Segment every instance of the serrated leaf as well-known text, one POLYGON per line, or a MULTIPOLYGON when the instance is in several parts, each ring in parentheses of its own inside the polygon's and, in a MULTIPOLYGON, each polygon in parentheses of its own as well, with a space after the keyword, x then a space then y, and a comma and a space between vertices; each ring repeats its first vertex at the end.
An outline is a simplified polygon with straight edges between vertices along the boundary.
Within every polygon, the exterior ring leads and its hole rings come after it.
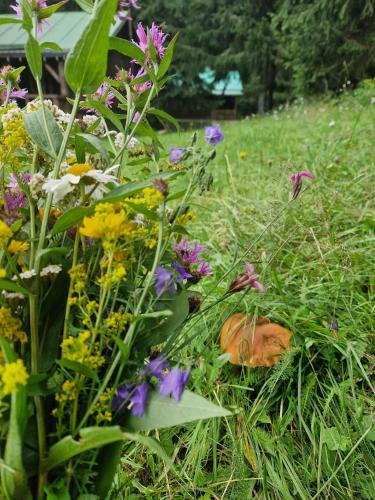
POLYGON ((74 92, 89 93, 95 92, 104 80, 106 74, 109 44, 109 31, 117 8, 118 0, 101 0, 93 12, 81 36, 72 49, 70 50, 65 63, 65 77, 68 84, 74 92))
POLYGON ((145 414, 141 417, 130 416, 126 421, 126 427, 131 430, 140 431, 148 431, 156 429, 166 428, 184 424, 192 421, 210 418, 228 416, 232 414, 225 409, 212 403, 206 399, 185 389, 180 403, 169 397, 160 396, 155 390, 150 394, 145 414))
POLYGON ((35 145, 39 147, 43 151, 50 155, 51 157, 56 158, 60 148, 63 138, 62 132, 55 119, 51 111, 47 108, 44 108, 46 123, 44 121, 43 110, 39 109, 31 113, 25 114, 24 121, 25 127, 27 132, 35 145))

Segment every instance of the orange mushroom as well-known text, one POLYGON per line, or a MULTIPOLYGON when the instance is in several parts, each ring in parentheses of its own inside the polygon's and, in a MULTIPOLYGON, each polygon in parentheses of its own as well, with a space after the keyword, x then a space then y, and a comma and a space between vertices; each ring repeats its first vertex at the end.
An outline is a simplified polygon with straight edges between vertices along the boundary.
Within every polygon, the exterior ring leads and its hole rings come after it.
POLYGON ((291 347, 289 342, 292 335, 290 331, 277 324, 271 322, 268 318, 260 317, 255 321, 253 317, 240 313, 236 313, 227 319, 222 328, 220 340, 221 344, 221 348, 224 353, 230 353, 229 363, 236 365, 255 367, 265 366, 269 367, 275 365, 280 359, 281 354, 291 347))

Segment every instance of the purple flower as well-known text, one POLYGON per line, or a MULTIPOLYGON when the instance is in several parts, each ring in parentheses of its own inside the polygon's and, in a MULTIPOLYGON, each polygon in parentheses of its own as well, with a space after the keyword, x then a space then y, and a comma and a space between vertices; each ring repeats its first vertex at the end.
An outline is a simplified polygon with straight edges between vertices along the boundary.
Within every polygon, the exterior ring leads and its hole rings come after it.
POLYGON ((134 115, 133 120, 132 119, 133 123, 137 123, 139 120, 141 116, 142 115, 138 112, 137 111, 134 115))
POLYGON ((171 146, 170 151, 169 159, 171 163, 178 164, 181 160, 186 150, 185 148, 173 147, 172 148, 171 146))
POLYGON ((27 89, 20 89, 18 90, 12 89, 10 95, 10 97, 14 98, 25 99, 26 95, 27 95, 28 91, 27 89))
POLYGON ((130 400, 130 395, 134 392, 135 384, 129 384, 125 386, 119 386, 115 395, 112 401, 112 410, 115 412, 120 412, 124 411, 127 407, 130 400))
MULTIPOLYGON (((6 208, 9 213, 15 212, 27 205, 27 199, 24 193, 19 185, 16 177, 11 173, 9 176, 9 183, 6 187, 5 196, 5 204, 6 208)), ((30 174, 24 173, 26 174, 20 174, 21 177, 26 184, 30 182, 31 177, 30 174)))
POLYGON ((153 376, 159 378, 161 381, 164 377, 163 372, 169 366, 169 362, 167 361, 166 360, 165 355, 161 355, 147 363, 147 364, 144 369, 144 375, 153 376))
MULTIPOLYGON (((37 13, 42 9, 46 7, 47 7, 47 1, 45 0, 35 0, 33 3, 32 0, 28 0, 31 6, 32 10, 33 10, 37 13)), ((21 19, 22 19, 22 8, 20 2, 20 0, 16 0, 16 4, 14 5, 10 5, 10 8, 15 12, 17 17, 21 19)), ((37 29, 40 34, 42 32, 43 24, 44 23, 48 25, 50 23, 45 19, 38 21, 37 29)))
POLYGON ((222 132, 219 124, 217 124, 217 125, 205 127, 205 138, 206 142, 212 146, 215 146, 220 142, 224 140, 224 136, 222 132))
MULTIPOLYGON (((149 80, 146 81, 142 83, 138 83, 133 86, 134 91, 140 94, 151 88, 152 84, 153 83, 149 80)), ((147 75, 147 74, 144 68, 140 68, 137 73, 134 76, 131 70, 128 71, 128 76, 131 82, 132 81, 141 78, 147 75)))
MULTIPOLYGON (((150 34, 153 44, 158 55, 161 60, 165 52, 164 44, 167 37, 158 26, 153 22, 150 30, 150 34)), ((138 23, 137 27, 136 32, 138 38, 138 42, 133 42, 147 55, 149 51, 147 33, 142 23, 138 23)))
POLYGON ((147 383, 144 383, 138 386, 137 386, 133 394, 130 399, 132 404, 131 411, 131 415, 136 416, 143 416, 147 400, 148 388, 147 383))
POLYGON ((314 179, 314 177, 312 173, 307 171, 300 171, 290 176, 290 180, 292 185, 292 190, 290 194, 290 198, 291 200, 297 198, 302 188, 302 183, 303 177, 305 177, 309 179, 314 179))
POLYGON ((175 367, 166 375, 160 384, 159 389, 160 395, 165 396, 169 396, 173 397, 176 401, 180 401, 184 390, 190 375, 190 369, 188 369, 184 372, 179 369, 180 368, 175 367))
POLYGON ((120 0, 118 4, 118 8, 117 15, 118 19, 131 21, 132 20, 131 13, 131 8, 138 9, 136 10, 140 9, 140 7, 137 3, 138 0, 120 0))
POLYGON ((158 296, 165 292, 165 291, 169 291, 170 293, 174 293, 176 289, 174 280, 171 273, 163 268, 159 267, 156 269, 155 276, 156 284, 155 286, 156 292, 158 296))
POLYGON ((258 289, 262 294, 265 290, 265 286, 258 282, 258 276, 254 274, 254 266, 249 262, 245 264, 246 271, 238 276, 230 285, 228 290, 233 293, 237 292, 249 287, 258 289))
POLYGON ((206 262, 201 262, 199 265, 197 273, 198 272, 200 276, 201 277, 208 276, 212 273, 210 265, 206 262))
POLYGON ((194 264, 199 262, 199 254, 205 251, 205 246, 199 245, 197 241, 194 241, 194 246, 190 245, 186 236, 184 236, 180 243, 175 243, 174 248, 176 252, 184 264, 189 265, 194 264))
POLYGON ((184 267, 179 263, 177 261, 172 264, 172 265, 177 272, 178 273, 178 277, 176 279, 177 282, 180 283, 186 279, 188 279, 192 278, 192 275, 186 271, 184 267))
MULTIPOLYGON (((115 95, 109 90, 110 86, 111 85, 107 82, 103 82, 99 87, 91 96, 93 100, 102 102, 107 108, 112 108, 113 103, 115 98, 115 95)), ((86 111, 89 113, 93 113, 98 114, 97 110, 93 108, 91 108, 86 111)))

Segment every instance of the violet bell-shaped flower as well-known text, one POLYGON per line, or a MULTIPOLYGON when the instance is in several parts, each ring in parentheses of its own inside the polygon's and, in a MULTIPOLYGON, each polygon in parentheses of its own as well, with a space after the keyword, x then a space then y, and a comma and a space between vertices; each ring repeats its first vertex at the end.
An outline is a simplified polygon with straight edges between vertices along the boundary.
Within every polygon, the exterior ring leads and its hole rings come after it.
POLYGON ((184 372, 177 367, 175 367, 164 377, 159 387, 159 391, 160 395, 173 397, 176 401, 180 401, 184 390, 189 378, 190 374, 190 369, 188 369, 184 372))
POLYGON ((215 124, 217 125, 205 127, 205 139, 207 143, 214 147, 220 142, 224 140, 224 136, 221 130, 221 128, 219 124, 215 124))
POLYGON ((155 287, 156 293, 158 296, 167 291, 173 294, 176 290, 176 287, 174 279, 171 272, 161 267, 157 267, 155 274, 155 280, 156 282, 155 287))
POLYGON ((175 147, 171 147, 170 150, 169 161, 174 164, 178 164, 182 159, 186 151, 186 149, 185 148, 175 147))

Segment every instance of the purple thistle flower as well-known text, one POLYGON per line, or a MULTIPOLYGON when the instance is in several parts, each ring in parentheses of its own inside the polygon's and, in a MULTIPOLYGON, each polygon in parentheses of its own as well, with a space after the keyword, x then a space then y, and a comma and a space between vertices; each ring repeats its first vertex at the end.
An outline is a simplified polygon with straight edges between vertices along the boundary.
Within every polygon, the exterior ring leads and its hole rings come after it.
POLYGON ((199 265, 197 273, 198 272, 200 276, 201 277, 208 276, 212 273, 211 268, 208 262, 201 262, 199 265))
POLYGON ((173 147, 172 148, 171 146, 170 151, 169 159, 171 163, 178 164, 181 160, 186 150, 185 148, 173 147))
POLYGON ((145 409, 146 403, 147 401, 148 387, 147 383, 144 383, 138 386, 137 386, 133 394, 130 399, 132 404, 131 411, 131 416, 143 416, 145 409))
POLYGON ((17 89, 12 89, 10 95, 11 98, 25 99, 26 95, 28 94, 28 90, 27 89, 23 89, 15 90, 17 89))
POLYGON ((192 278, 192 275, 186 271, 184 267, 179 263, 176 260, 172 265, 175 270, 177 271, 178 275, 177 279, 176 277, 176 282, 180 283, 186 279, 188 279, 192 278))
POLYGON ((262 294, 265 290, 265 287, 258 280, 258 276, 254 274, 254 266, 249 262, 245 264, 246 271, 238 276, 230 285, 228 290, 233 293, 237 292, 249 287, 258 289, 262 294))
POLYGON ((190 369, 188 369, 184 372, 177 367, 175 367, 164 377, 159 387, 159 391, 160 395, 165 396, 169 396, 173 397, 176 401, 180 401, 184 390, 190 375, 190 369))
MULTIPOLYGON (((158 26, 153 22, 150 30, 150 34, 153 44, 158 55, 161 60, 165 52, 164 44, 167 37, 158 26)), ((136 32, 138 39, 138 43, 133 41, 146 55, 149 51, 147 33, 142 23, 138 23, 137 27, 136 32)))
MULTIPOLYGON (((91 96, 93 100, 102 102, 107 108, 112 108, 113 103, 115 98, 115 95, 109 90, 110 86, 111 85, 107 82, 103 82, 99 87, 91 96)), ((87 113, 91 113, 98 114, 97 110, 93 108, 89 108, 91 109, 87 109, 87 113)))
POLYGON ((169 291, 170 293, 174 293, 176 289, 174 280, 171 273, 163 268, 159 267, 156 269, 155 276, 156 283, 155 286, 156 292, 158 296, 165 292, 165 291, 169 291))
POLYGON ((296 198, 299 194, 302 188, 302 185, 303 177, 305 177, 309 179, 314 179, 314 177, 312 173, 307 171, 300 171, 290 176, 290 180, 292 185, 292 190, 290 194, 290 199, 292 200, 296 198))
POLYGON ((205 139, 207 143, 214 147, 220 142, 224 140, 224 136, 221 130, 221 128, 219 124, 217 124, 217 125, 205 127, 205 139))
POLYGON ((163 372, 169 366, 169 362, 166 359, 165 355, 163 354, 148 362, 143 371, 144 375, 149 376, 153 376, 159 378, 161 381, 164 377, 163 372))
POLYGON ((182 261, 185 265, 189 265, 194 264, 199 262, 199 254, 205 251, 205 246, 199 245, 197 241, 194 241, 194 246, 190 245, 186 236, 184 236, 180 243, 175 243, 174 248, 176 252, 182 261))

